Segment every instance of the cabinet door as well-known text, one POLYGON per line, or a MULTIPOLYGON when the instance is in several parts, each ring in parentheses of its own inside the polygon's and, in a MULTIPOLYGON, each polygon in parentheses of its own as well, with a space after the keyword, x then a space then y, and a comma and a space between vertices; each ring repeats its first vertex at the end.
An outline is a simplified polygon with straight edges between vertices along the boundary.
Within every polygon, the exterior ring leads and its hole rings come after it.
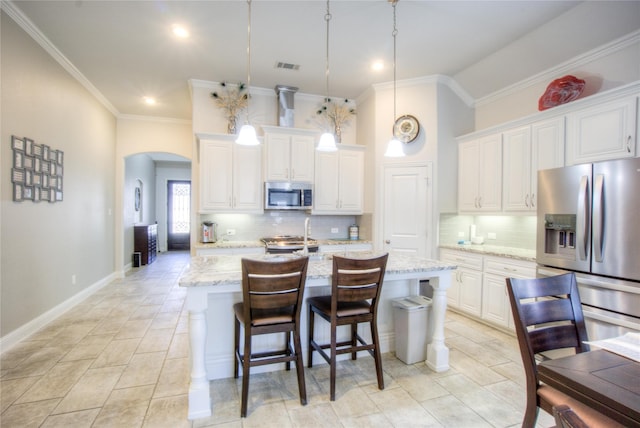
POLYGON ((509 327, 509 317, 511 316, 510 305, 506 289, 506 281, 504 276, 489 274, 485 274, 483 282, 482 311, 482 318, 488 321, 504 327, 509 327))
POLYGON ((339 211, 357 214, 363 213, 363 202, 364 160, 364 153, 360 151, 345 150, 339 152, 339 211))
POLYGON ((481 140, 479 154, 479 175, 478 179, 480 188, 479 188, 478 211, 488 211, 493 212, 502 210, 502 152, 501 135, 492 135, 481 140))
POLYGON ((560 117, 534 123, 531 128, 532 143, 531 160, 532 169, 530 202, 534 211, 537 209, 537 172, 541 170, 562 167, 564 166, 565 140, 565 121, 564 117, 560 117))
POLYGON ((458 273, 460 280, 460 298, 459 309, 472 315, 480 317, 481 315, 482 303, 482 274, 481 272, 464 268, 458 268, 458 273))
POLYGON ((243 146, 237 145, 234 147, 233 164, 233 197, 232 206, 234 211, 253 212, 258 213, 263 212, 262 189, 261 169, 262 159, 260 146, 243 146))
POLYGON ((231 209, 232 205, 233 187, 232 181, 233 155, 233 147, 231 142, 227 142, 210 140, 200 140, 200 207, 201 211, 207 211, 226 210, 231 209))
POLYGON ((313 196, 314 212, 317 213, 336 212, 338 210, 339 198, 339 178, 338 174, 339 168, 339 163, 338 152, 318 152, 315 156, 315 183, 313 196))
POLYGON ((311 136, 292 136, 290 146, 291 161, 290 162, 290 180, 298 182, 313 182, 314 174, 315 139, 311 136))
POLYGON ((528 211, 532 209, 531 196, 531 179, 532 175, 531 166, 531 129, 528 125, 515 129, 503 132, 503 183, 504 205, 505 211, 528 211))
POLYGON ((636 142, 636 96, 613 101, 581 110, 567 115, 567 161, 569 165, 635 156, 636 142))
POLYGON ((476 211, 477 207, 477 200, 479 191, 478 178, 480 174, 480 166, 478 161, 479 157, 479 145, 477 141, 462 143, 459 145, 458 172, 458 209, 461 211, 476 211))
POLYGON ((502 147, 500 134, 494 134, 472 141, 459 144, 458 181, 458 207, 459 211, 483 212, 496 212, 502 210, 502 147))
POLYGON ((290 180, 290 137, 287 135, 271 134, 267 134, 265 138, 266 162, 266 172, 265 177, 266 181, 286 181, 290 180))

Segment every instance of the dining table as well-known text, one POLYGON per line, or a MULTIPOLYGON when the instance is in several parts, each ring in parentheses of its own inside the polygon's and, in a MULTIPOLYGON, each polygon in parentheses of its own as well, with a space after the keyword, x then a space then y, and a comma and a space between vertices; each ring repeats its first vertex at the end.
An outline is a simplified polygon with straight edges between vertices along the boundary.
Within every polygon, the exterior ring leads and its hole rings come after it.
POLYGON ((640 427, 640 362, 606 350, 600 349, 545 361, 538 364, 538 376, 540 381, 564 393, 574 399, 621 423, 624 427, 640 427))

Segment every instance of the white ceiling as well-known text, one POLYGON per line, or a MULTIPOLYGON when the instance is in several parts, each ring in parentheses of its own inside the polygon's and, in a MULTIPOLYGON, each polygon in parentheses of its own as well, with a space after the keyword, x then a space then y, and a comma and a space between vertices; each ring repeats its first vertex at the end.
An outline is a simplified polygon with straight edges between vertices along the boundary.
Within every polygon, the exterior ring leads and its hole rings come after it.
MULTIPOLYGON (((247 4, 244 0, 221 1, 98 1, 84 0, 62 1, 29 1, 13 1, 10 6, 49 41, 108 101, 117 113, 191 119, 191 107, 188 79, 217 81, 246 82, 247 4), (170 31, 175 22, 187 26, 192 34, 188 40, 177 40, 170 31), (144 95, 157 97, 157 105, 150 107, 141 102, 144 95)), ((397 6, 397 78, 401 80, 438 74, 453 77, 473 99, 481 98, 640 28, 640 2, 636 1, 420 1, 400 0, 397 6)), ((254 0, 252 6, 251 85, 271 89, 277 84, 297 86, 300 93, 325 94, 325 1, 286 1, 254 0), (278 61, 300 65, 299 71, 275 69, 278 61)), ((393 81, 392 6, 385 0, 335 0, 331 2, 330 41, 330 95, 351 98, 357 97, 373 84, 393 81), (375 58, 384 60, 389 67, 377 75, 368 68, 375 58)))

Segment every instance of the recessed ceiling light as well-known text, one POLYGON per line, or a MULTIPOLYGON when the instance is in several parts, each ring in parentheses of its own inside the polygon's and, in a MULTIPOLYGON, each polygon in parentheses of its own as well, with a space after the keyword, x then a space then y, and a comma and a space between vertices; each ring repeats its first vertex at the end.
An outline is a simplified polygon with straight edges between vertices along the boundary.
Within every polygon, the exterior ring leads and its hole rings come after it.
POLYGON ((172 30, 173 33, 176 37, 181 38, 188 38, 189 36, 189 32, 185 27, 175 24, 177 25, 173 25, 172 30))
POLYGON ((145 98, 144 96, 144 102, 148 105, 155 105, 156 103, 156 102, 155 98, 146 96, 145 98))
POLYGON ((384 68, 384 62, 381 60, 377 60, 372 63, 371 68, 374 71, 382 71, 384 68))

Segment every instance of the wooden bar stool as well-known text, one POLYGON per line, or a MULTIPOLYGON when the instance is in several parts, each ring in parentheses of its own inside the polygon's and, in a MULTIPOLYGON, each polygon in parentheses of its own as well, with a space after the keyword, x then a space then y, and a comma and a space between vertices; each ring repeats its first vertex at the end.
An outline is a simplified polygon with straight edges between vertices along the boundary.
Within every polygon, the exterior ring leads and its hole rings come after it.
POLYGON ((374 357, 379 389, 384 389, 384 383, 377 325, 377 312, 380 293, 385 272, 388 254, 368 259, 356 259, 333 256, 333 266, 331 295, 309 298, 309 334, 308 367, 312 367, 313 361, 312 357, 313 351, 317 351, 330 365, 330 400, 335 401, 336 358, 339 354, 352 353, 352 360, 357 359, 357 352, 366 350, 374 357), (318 344, 314 339, 314 320, 315 314, 329 322, 331 330, 331 341, 327 344, 318 344), (357 324, 369 322, 372 339, 372 344, 367 343, 357 332, 357 324), (351 335, 348 341, 337 342, 337 326, 351 325, 351 335), (325 349, 330 349, 330 354, 325 353, 325 349))
POLYGON ((308 256, 284 261, 263 261, 242 259, 242 277, 243 301, 234 305, 235 319, 235 342, 234 377, 237 378, 239 374, 239 364, 242 364, 242 382, 241 417, 246 417, 250 368, 267 364, 286 363, 286 370, 290 370, 290 362, 295 360, 301 405, 307 405, 304 369, 300 336, 300 313, 306 280, 308 256), (252 351, 252 336, 284 332, 284 349, 256 353, 252 351), (240 324, 244 325, 244 349, 241 353, 240 342, 240 324), (293 333, 293 350, 291 346, 291 337, 293 333))

